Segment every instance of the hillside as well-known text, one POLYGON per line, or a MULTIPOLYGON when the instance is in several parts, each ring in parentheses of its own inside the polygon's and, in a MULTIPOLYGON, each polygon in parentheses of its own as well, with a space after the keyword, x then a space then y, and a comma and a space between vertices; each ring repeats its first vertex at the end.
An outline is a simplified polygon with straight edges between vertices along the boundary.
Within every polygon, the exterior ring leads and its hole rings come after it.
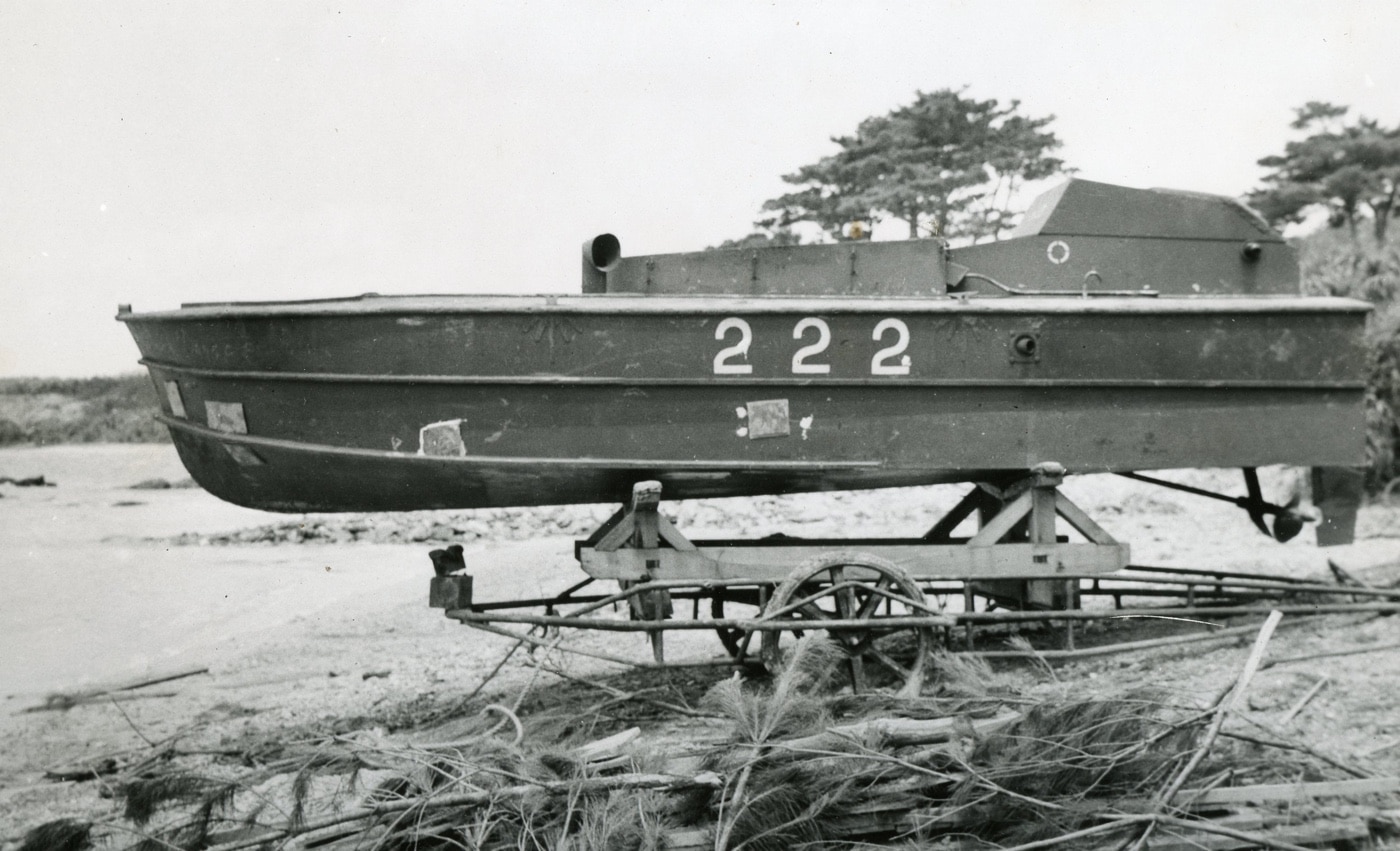
POLYGON ((134 373, 120 376, 77 379, 52 379, 34 378, 0 379, 0 446, 27 444, 41 445, 108 442, 121 443, 170 442, 166 429, 152 419, 159 407, 154 388, 146 374, 134 373))

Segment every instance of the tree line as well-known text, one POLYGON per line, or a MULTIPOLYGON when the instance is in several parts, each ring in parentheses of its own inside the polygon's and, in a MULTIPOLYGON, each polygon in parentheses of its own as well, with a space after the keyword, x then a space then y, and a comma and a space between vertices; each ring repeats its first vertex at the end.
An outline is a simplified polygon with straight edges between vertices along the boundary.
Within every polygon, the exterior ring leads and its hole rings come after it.
MULTIPOLYGON (((832 139, 837 151, 782 177, 792 190, 765 202, 753 234, 717 246, 721 249, 801 243, 800 225, 817 225, 826 240, 869 239, 875 224, 903 221, 911 238, 934 236, 973 242, 1002 237, 1019 221, 1020 211, 1014 208, 1026 183, 1074 172, 1057 154, 1062 144, 1051 126, 1055 116, 1030 116, 1017 101, 978 100, 958 91, 945 89, 918 93, 912 103, 861 121, 852 134, 832 139)), ((1395 490, 1400 484, 1400 246, 1387 243, 1400 183, 1400 128, 1352 113, 1347 106, 1310 101, 1297 109, 1281 152, 1257 160, 1265 170, 1259 185, 1243 199, 1275 227, 1322 218, 1331 227, 1298 242, 1304 292, 1365 298, 1377 306, 1367 325, 1367 481, 1371 490, 1395 490)))
MULTIPOLYGON (((1027 182, 1074 173, 1056 154, 1062 143, 1050 127, 1055 117, 1025 115, 1019 101, 980 100, 953 89, 917 93, 913 102, 861 121, 852 134, 832 138, 838 150, 781 178, 794 189, 764 203, 753 234, 717 246, 727 248, 800 243, 797 225, 811 222, 836 241, 868 239, 877 223, 894 220, 906 224, 908 238, 935 236, 976 241, 999 238, 1017 224, 1019 191, 1027 182)), ((1282 152, 1257 161, 1268 170, 1259 187, 1247 195, 1247 201, 1273 225, 1280 226, 1324 212, 1331 227, 1346 228, 1355 240, 1363 221, 1369 221, 1375 241, 1384 245, 1400 185, 1400 125, 1391 128, 1364 116, 1349 117, 1349 107, 1311 101, 1297 110, 1291 126, 1301 137, 1286 143, 1282 152)))

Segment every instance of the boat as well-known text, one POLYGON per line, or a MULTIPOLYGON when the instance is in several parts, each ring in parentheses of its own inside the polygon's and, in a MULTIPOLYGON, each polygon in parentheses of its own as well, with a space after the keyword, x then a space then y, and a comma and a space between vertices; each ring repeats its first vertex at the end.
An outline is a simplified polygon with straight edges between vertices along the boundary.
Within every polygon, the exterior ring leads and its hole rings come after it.
POLYGON ((1183 467, 1358 467, 1364 455, 1364 302, 1300 294, 1294 250, 1254 214, 1231 199, 1194 193, 1131 189, 1072 178, 1034 203, 1016 232, 1002 241, 951 248, 943 240, 865 241, 623 257, 619 240, 606 234, 585 243, 581 292, 564 295, 365 295, 331 300, 187 304, 176 310, 141 313, 119 307, 162 401, 160 416, 192 477, 212 494, 239 505, 284 512, 382 511, 625 502, 639 481, 659 481, 669 500, 1013 479, 1049 462, 1071 473, 1147 471, 1183 467))

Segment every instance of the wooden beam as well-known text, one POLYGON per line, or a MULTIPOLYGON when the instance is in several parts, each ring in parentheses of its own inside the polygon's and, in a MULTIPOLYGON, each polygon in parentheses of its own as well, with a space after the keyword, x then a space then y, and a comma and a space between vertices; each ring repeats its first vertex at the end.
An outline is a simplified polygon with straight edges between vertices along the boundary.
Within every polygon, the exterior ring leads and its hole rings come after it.
POLYGON ((1212 788, 1208 790, 1181 790, 1173 799, 1173 805, 1188 805, 1195 808, 1211 805, 1256 802, 1300 801, 1323 797, 1352 797, 1400 792, 1400 777, 1381 777, 1353 780, 1326 781, 1291 784, 1276 784, 1212 788))
POLYGON ((1074 528, 1082 534, 1091 542, 1102 544, 1117 544, 1116 539, 1100 526, 1085 512, 1062 493, 1056 492, 1056 511, 1062 517, 1074 528))
MULTIPOLYGON (((975 546, 904 543, 884 544, 862 542, 853 548, 893 561, 917 580, 964 580, 1010 578, 1039 579, 1064 579, 1117 572, 1127 565, 1131 552, 1126 544, 1061 543, 1051 544, 1022 543, 975 546)), ((625 549, 579 548, 581 569, 597 579, 694 579, 697 583, 707 580, 750 579, 757 583, 784 581, 793 566, 821 551, 843 549, 837 544, 822 544, 818 551, 811 543, 777 546, 707 545, 702 543, 691 550, 663 549, 647 552, 625 549), (648 571, 647 560, 659 563, 648 571)))
POLYGON ((988 547, 998 543, 1019 522, 1030 512, 1033 504, 1033 499, 1029 490, 1009 503, 972 538, 968 542, 968 547, 988 547))

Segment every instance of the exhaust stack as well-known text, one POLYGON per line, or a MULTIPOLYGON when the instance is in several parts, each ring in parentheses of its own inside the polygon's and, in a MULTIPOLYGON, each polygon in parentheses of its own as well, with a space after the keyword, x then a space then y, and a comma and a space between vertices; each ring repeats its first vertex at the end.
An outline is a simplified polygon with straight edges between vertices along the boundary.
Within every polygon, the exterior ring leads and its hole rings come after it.
POLYGON ((604 233, 582 244, 582 291, 586 294, 607 292, 607 273, 615 268, 621 257, 620 240, 611 233, 604 233))

